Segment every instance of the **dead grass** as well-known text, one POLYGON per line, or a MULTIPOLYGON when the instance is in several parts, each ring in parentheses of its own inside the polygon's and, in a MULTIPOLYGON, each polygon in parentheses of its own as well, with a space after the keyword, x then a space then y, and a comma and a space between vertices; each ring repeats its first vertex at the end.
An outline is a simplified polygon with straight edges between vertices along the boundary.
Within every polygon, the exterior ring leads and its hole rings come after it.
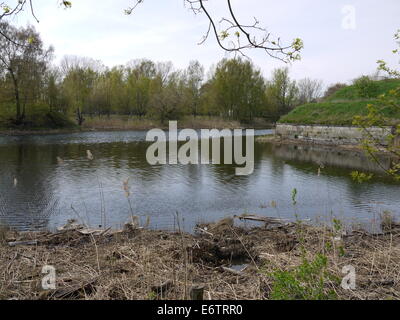
POLYGON ((0 245, 5 244, 7 239, 8 231, 9 233, 9 228, 8 228, 5 226, 1 224, 0 225, 0 245))
POLYGON ((329 272, 342 279, 342 267, 349 265, 355 266, 357 274, 357 288, 353 291, 344 290, 338 283, 330 282, 325 285, 334 289, 339 299, 400 299, 399 269, 400 257, 400 229, 395 229, 376 236, 359 230, 341 238, 342 251, 334 241, 335 233, 328 228, 304 226, 293 224, 270 230, 266 227, 245 229, 226 225, 206 226, 207 230, 200 235, 129 228, 125 231, 115 232, 108 231, 102 235, 85 235, 75 230, 53 233, 6 233, 7 242, 37 239, 37 246, 21 246, 11 247, 7 244, 0 245, 0 299, 177 299, 186 299, 189 286, 197 284, 205 284, 205 299, 268 299, 273 283, 269 273, 279 270, 290 270, 299 265, 306 255, 311 258, 319 253, 327 255, 329 272), (42 268, 45 264, 55 266, 57 274, 57 289, 52 291, 41 290, 42 268), (234 259, 249 264, 245 270, 238 273, 223 267, 229 267, 234 259), (159 290, 168 280, 171 284, 165 292, 159 290))
POLYGON ((135 118, 125 117, 120 117, 112 116, 110 117, 95 117, 91 118, 89 116, 85 121, 82 126, 83 129, 104 130, 146 130, 150 128, 155 128, 159 126, 159 122, 146 119, 135 118))
MULTIPOLYGON (((168 129, 168 122, 163 124, 159 121, 143 118, 117 116, 113 116, 109 117, 100 117, 87 118, 83 125, 83 129, 100 130, 148 130, 154 128, 168 129)), ((218 117, 211 117, 201 116, 195 117, 191 116, 187 116, 177 122, 180 128, 207 129, 235 129, 242 128, 245 126, 237 121, 228 120, 218 117)), ((271 127, 271 124, 262 119, 255 119, 252 124, 249 124, 248 127, 257 128, 266 128, 271 127)))

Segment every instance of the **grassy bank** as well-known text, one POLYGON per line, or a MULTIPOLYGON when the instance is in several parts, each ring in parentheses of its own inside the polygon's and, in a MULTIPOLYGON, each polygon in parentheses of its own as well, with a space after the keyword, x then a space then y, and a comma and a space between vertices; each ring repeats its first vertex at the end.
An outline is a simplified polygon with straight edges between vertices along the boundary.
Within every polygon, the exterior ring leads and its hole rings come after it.
MULTIPOLYGON (((377 102, 377 97, 395 88, 400 86, 400 80, 384 80, 375 82, 376 87, 373 94, 370 98, 362 98, 356 86, 349 86, 341 89, 327 98, 322 102, 318 103, 312 103, 300 106, 296 108, 287 115, 282 117, 279 121, 280 123, 301 124, 341 125, 352 125, 355 115, 366 115, 368 111, 367 108, 368 104, 372 104, 377 102)), ((394 123, 400 121, 400 111, 394 112, 390 109, 382 110, 384 115, 394 123)))
POLYGON ((265 226, 252 228, 233 227, 228 219, 215 224, 200 226, 202 231, 195 235, 178 232, 152 231, 127 225, 123 231, 93 231, 77 228, 56 233, 20 233, 2 231, 0 238, 0 299, 187 299, 190 286, 199 284, 205 287, 204 299, 400 299, 400 284, 398 274, 398 266, 400 262, 400 227, 386 224, 383 233, 375 235, 360 231, 344 234, 339 221, 334 221, 334 228, 306 226, 302 223, 276 224, 266 222, 265 226), (42 269, 44 265, 55 266, 58 286, 54 291, 41 289, 42 269), (356 269, 356 288, 352 290, 342 289, 343 267, 351 265, 356 269), (243 269, 233 269, 231 265, 235 262, 248 265, 243 269), (30 241, 21 244, 15 241, 30 241))
MULTIPOLYGON (((335 102, 339 102, 345 100, 345 101, 352 100, 356 100, 363 99, 357 89, 355 85, 351 85, 353 86, 348 86, 341 89, 336 92, 330 96, 326 98, 326 101, 335 102)), ((387 79, 389 80, 375 81, 375 87, 372 93, 370 98, 375 98, 382 94, 384 94, 400 86, 400 80, 396 79, 387 79)))

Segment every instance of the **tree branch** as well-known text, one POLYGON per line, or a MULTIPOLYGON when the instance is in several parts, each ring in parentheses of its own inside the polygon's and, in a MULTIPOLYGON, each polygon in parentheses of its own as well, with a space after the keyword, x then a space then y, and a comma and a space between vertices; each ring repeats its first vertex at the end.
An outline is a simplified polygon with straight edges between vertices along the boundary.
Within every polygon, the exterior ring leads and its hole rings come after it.
MULTIPOLYGON (((250 49, 257 49, 262 50, 271 57, 286 62, 288 62, 300 59, 299 53, 303 48, 303 43, 301 39, 297 38, 289 45, 281 45, 280 37, 275 41, 269 39, 271 35, 266 29, 259 27, 259 21, 255 18, 255 22, 250 25, 242 24, 237 18, 231 2, 231 0, 226 0, 229 14, 229 18, 222 18, 219 24, 227 23, 228 27, 219 32, 214 18, 205 4, 209 0, 184 0, 184 5, 189 5, 189 8, 195 15, 203 13, 207 18, 209 22, 209 27, 199 44, 204 44, 212 32, 213 32, 218 45, 225 51, 246 56, 244 52, 250 49), (261 32, 265 33, 258 41, 252 31, 261 32), (231 39, 228 44, 224 41, 231 36, 230 32, 233 32, 234 41, 231 39), (241 35, 244 35, 245 42, 241 42, 241 35)), ((0 20, 5 17, 15 15, 22 11, 25 5, 29 4, 31 14, 38 23, 39 21, 35 14, 33 6, 33 0, 20 0, 13 9, 9 8, 3 1, 0 5, 4 12, 0 16, 0 20)), ((143 4, 144 0, 135 0, 134 6, 126 8, 125 13, 128 15, 132 14, 139 4, 143 4)), ((70 1, 58 0, 61 6, 68 8, 72 5, 70 1)), ((9 41, 13 41, 3 31, 0 35, 6 38, 9 41)))
MULTIPOLYGON (((230 17, 231 18, 221 18, 220 23, 228 23, 229 26, 219 33, 215 20, 208 9, 205 4, 208 0, 184 0, 184 3, 189 5, 189 9, 195 14, 204 13, 209 22, 208 29, 199 44, 204 44, 209 37, 212 31, 219 47, 228 52, 241 54, 242 56, 246 56, 244 51, 250 49, 260 49, 266 52, 271 57, 286 62, 292 61, 300 59, 299 53, 303 47, 303 42, 298 38, 293 41, 290 45, 282 46, 280 40, 274 41, 270 41, 270 34, 264 29, 259 26, 259 21, 255 18, 254 24, 250 25, 241 24, 236 16, 230 0, 226 0, 230 17), (233 46, 227 46, 224 42, 230 35, 230 31, 233 31, 237 41, 232 41, 228 42, 233 46), (252 35, 252 31, 261 31, 266 33, 259 41, 257 41, 255 36, 252 35), (240 34, 245 35, 246 43, 241 44, 240 38, 240 34)), ((144 2, 144 0, 137 0, 134 6, 126 10, 126 14, 131 14, 138 5, 144 2)))

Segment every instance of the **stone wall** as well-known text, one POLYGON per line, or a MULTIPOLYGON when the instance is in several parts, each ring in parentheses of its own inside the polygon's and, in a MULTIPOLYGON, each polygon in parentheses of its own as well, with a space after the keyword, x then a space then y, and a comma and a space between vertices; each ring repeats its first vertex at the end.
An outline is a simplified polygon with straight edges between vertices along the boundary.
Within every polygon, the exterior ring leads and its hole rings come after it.
MULTIPOLYGON (((361 143, 365 138, 364 133, 356 127, 340 126, 302 125, 278 124, 276 128, 276 135, 280 138, 285 139, 305 141, 318 144, 347 145, 356 145, 361 143)), ((383 145, 387 144, 386 136, 390 133, 390 129, 383 129, 378 127, 374 127, 369 129, 369 130, 374 137, 380 140, 383 145)))
POLYGON ((293 161, 290 165, 302 167, 301 163, 313 163, 322 167, 346 168, 352 170, 359 170, 362 172, 371 172, 382 173, 384 172, 383 168, 386 170, 390 168, 391 162, 390 157, 383 155, 376 155, 379 159, 379 164, 371 160, 363 150, 355 149, 344 149, 328 145, 308 144, 272 144, 273 155, 285 161, 293 161))

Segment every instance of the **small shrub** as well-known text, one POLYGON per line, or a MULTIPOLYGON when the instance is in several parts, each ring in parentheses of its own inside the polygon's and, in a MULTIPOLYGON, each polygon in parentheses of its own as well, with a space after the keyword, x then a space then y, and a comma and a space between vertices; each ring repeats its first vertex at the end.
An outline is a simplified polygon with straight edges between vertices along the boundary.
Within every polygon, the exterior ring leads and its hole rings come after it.
POLYGON ((333 223, 334 231, 337 233, 341 232, 343 228, 343 222, 338 219, 333 219, 333 223))
POLYGON ((350 173, 353 180, 360 184, 370 181, 374 176, 373 174, 368 174, 363 172, 355 171, 350 173))
POLYGON ((378 92, 378 86, 377 82, 372 80, 367 76, 363 76, 353 81, 354 82, 354 86, 356 90, 359 97, 364 98, 372 98, 377 96, 378 92))
POLYGON ((70 128, 75 127, 75 125, 68 117, 63 114, 59 112, 51 111, 46 114, 46 120, 47 120, 45 125, 52 128, 70 128))
POLYGON ((324 98, 327 98, 331 96, 337 92, 338 91, 346 87, 347 87, 347 85, 342 83, 337 83, 335 84, 330 86, 326 91, 324 95, 324 98))
POLYGON ((334 291, 326 287, 326 281, 334 279, 333 275, 329 274, 327 270, 327 264, 328 260, 326 256, 318 254, 312 262, 305 259, 301 265, 294 269, 289 271, 277 271, 271 274, 274 281, 270 295, 270 298, 274 300, 330 300, 338 298, 334 291))

